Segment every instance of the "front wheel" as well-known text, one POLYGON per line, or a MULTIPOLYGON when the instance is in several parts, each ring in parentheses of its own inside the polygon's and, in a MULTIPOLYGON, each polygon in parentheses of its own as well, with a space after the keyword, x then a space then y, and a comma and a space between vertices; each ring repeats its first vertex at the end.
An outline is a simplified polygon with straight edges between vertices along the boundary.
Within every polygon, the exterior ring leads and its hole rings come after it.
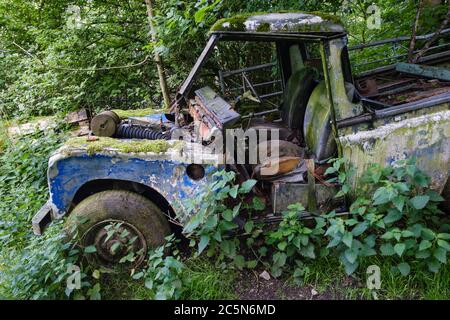
POLYGON ((67 232, 73 235, 76 229, 79 240, 79 244, 84 250, 86 258, 91 264, 109 269, 129 268, 135 268, 143 262, 147 253, 148 249, 157 247, 163 244, 166 236, 170 234, 169 224, 160 209, 151 201, 143 196, 129 191, 119 190, 111 190, 97 193, 86 198, 75 207, 69 216, 66 225, 67 232))

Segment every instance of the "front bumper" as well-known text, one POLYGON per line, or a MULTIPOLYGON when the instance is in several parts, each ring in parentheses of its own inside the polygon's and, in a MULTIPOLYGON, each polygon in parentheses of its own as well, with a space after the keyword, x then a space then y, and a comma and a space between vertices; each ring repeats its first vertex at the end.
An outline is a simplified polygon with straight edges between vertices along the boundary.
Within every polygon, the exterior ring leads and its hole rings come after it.
POLYGON ((50 201, 47 201, 35 215, 33 216, 32 221, 32 225, 33 231, 35 235, 42 235, 47 225, 51 222, 52 218, 52 207, 50 201))

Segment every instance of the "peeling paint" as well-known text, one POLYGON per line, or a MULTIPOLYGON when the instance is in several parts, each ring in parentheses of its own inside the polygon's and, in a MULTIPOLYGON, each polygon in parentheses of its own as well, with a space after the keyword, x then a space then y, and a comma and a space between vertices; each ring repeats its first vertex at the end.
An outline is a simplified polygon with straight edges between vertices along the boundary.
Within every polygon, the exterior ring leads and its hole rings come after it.
POLYGON ((372 130, 347 135, 340 138, 344 156, 347 160, 349 165, 357 171, 353 182, 356 187, 359 179, 370 164, 377 163, 381 165, 392 165, 399 160, 416 157, 418 166, 432 178, 432 187, 439 191, 443 189, 449 175, 450 153, 450 128, 448 124, 450 119, 450 111, 447 110, 384 125, 372 130))

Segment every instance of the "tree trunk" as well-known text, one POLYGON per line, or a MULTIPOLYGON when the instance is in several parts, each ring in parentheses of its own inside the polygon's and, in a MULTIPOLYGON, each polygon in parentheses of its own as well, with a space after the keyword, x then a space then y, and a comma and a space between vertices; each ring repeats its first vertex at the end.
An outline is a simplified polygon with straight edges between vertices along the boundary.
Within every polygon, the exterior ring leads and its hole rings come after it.
MULTIPOLYGON (((159 80, 160 86, 164 101, 165 107, 168 107, 170 104, 170 97, 165 76, 165 73, 162 59, 159 54, 155 50, 154 55, 154 60, 156 64, 159 80)), ((157 40, 156 38, 156 34, 153 22, 153 13, 152 0, 145 0, 146 6, 151 35, 151 39, 154 44, 157 40)))
POLYGON ((413 61, 413 57, 415 46, 416 39, 419 22, 421 13, 423 9, 424 4, 424 0, 419 0, 419 2, 416 14, 415 19, 412 30, 412 34, 409 46, 408 55, 408 62, 412 62, 413 61))

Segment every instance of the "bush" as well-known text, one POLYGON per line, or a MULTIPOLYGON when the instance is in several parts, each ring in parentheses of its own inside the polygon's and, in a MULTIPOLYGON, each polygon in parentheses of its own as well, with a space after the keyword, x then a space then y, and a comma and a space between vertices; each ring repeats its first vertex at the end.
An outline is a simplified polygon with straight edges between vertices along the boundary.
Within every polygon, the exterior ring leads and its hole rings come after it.
POLYGON ((68 242, 63 231, 62 221, 52 224, 42 237, 33 237, 27 246, 21 250, 14 248, 8 251, 2 251, 1 255, 2 261, 2 269, 0 272, 0 296, 12 299, 65 299, 70 298, 83 299, 86 295, 92 299, 99 299, 99 286, 90 283, 86 274, 83 270, 79 260, 79 251, 72 242, 68 242), (79 268, 80 283, 81 287, 75 290, 68 287, 67 283, 79 268))
MULTIPOLYGON (((352 274, 368 256, 388 257, 392 264, 392 272, 408 276, 412 265, 418 270, 429 271, 435 273, 446 263, 450 246, 448 240, 450 239, 448 219, 439 209, 438 205, 443 199, 439 194, 429 188, 430 179, 414 165, 414 160, 398 161, 395 165, 383 168, 375 164, 365 173, 359 195, 350 207, 349 214, 345 216, 339 216, 334 211, 315 218, 315 225, 306 228, 303 223, 293 218, 304 209, 300 205, 290 207, 291 211, 286 212, 278 230, 268 233, 266 241, 274 246, 274 266, 281 263, 275 257, 284 256, 282 263, 289 257, 297 255, 315 259, 314 252, 309 237, 313 236, 316 241, 316 249, 325 254, 337 256, 344 267, 347 274, 352 274), (309 244, 309 251, 301 245, 309 244), (323 234, 321 240, 317 235, 323 234)), ((337 195, 344 195, 350 190, 341 167, 344 161, 337 160, 328 172, 336 175, 339 182, 343 183, 341 192, 337 195)), ((296 274, 302 274, 299 269, 296 274)))
POLYGON ((0 296, 7 298, 22 299, 41 299, 80 298, 86 297, 99 298, 99 286, 92 286, 87 280, 86 274, 80 261, 78 255, 78 251, 73 247, 72 242, 65 241, 61 222, 53 223, 41 238, 34 236, 31 231, 31 219, 33 215, 47 200, 48 194, 46 173, 49 154, 60 144, 63 135, 58 135, 52 132, 38 132, 29 135, 18 137, 6 144, 6 148, 0 156, 0 272, 0 296), (69 267, 75 263, 79 264, 82 280, 80 290, 71 291, 66 289, 66 279, 71 275, 69 267))

